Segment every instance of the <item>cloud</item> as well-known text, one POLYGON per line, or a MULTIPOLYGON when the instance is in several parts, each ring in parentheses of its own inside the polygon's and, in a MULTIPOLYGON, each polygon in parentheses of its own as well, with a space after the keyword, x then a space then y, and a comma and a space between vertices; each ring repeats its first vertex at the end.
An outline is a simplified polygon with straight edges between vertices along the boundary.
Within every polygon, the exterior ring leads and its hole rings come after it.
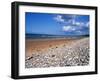
POLYGON ((86 24, 84 23, 80 23, 78 22, 72 25, 66 25, 62 26, 62 31, 66 32, 70 32, 83 33, 80 31, 85 31, 83 30, 88 28, 87 24, 88 26, 87 22, 86 24))
POLYGON ((75 26, 80 27, 89 27, 89 21, 84 22, 82 21, 77 21, 77 18, 80 16, 67 14, 66 15, 62 14, 64 15, 58 15, 55 17, 53 18, 58 22, 60 22, 67 25, 70 24, 72 26, 74 26, 77 27, 75 26))
POLYGON ((86 27, 89 27, 90 23, 88 21, 86 24, 86 27))
POLYGON ((63 32, 73 34, 71 33, 78 34, 83 34, 88 32, 89 31, 85 31, 89 29, 89 21, 88 20, 84 20, 83 22, 82 17, 80 19, 80 16, 74 15, 68 15, 70 14, 64 15, 65 14, 61 15, 63 14, 59 15, 55 15, 57 16, 53 18, 58 22, 62 23, 61 26, 63 32))
POLYGON ((59 22, 64 22, 64 18, 63 20, 62 15, 56 15, 58 16, 54 17, 55 20, 59 22))
POLYGON ((86 32, 82 31, 82 29, 77 28, 73 26, 64 26, 63 25, 62 30, 67 33, 70 32, 70 33, 73 32, 76 34, 84 34, 86 32))
POLYGON ((79 30, 77 31, 75 32, 79 34, 80 34, 84 33, 83 32, 79 30))
POLYGON ((54 17, 54 20, 58 21, 56 22, 60 22, 66 24, 72 23, 70 24, 74 23, 76 16, 77 15, 73 15, 65 14, 67 15, 62 14, 64 15, 56 15, 56 17, 54 17))
POLYGON ((83 27, 86 28, 84 27, 88 28, 89 26, 89 22, 79 22, 75 21, 74 23, 70 24, 71 25, 77 27, 79 27, 81 30, 83 27))
POLYGON ((76 15, 66 14, 67 15, 62 15, 62 18, 67 22, 72 20, 76 18, 77 16, 76 15))
POLYGON ((66 32, 75 31, 76 29, 74 27, 70 26, 64 26, 63 25, 62 30, 66 32))

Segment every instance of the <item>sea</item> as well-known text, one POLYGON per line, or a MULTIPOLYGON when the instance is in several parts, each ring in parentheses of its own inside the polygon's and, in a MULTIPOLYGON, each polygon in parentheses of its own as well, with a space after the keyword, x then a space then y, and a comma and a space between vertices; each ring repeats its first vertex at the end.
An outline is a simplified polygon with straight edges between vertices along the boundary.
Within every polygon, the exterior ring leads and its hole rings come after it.
POLYGON ((25 38, 28 39, 47 39, 51 38, 49 39, 60 38, 68 38, 66 39, 70 38, 68 39, 72 38, 70 39, 74 38, 78 38, 89 37, 89 35, 55 35, 43 34, 25 34, 25 38))

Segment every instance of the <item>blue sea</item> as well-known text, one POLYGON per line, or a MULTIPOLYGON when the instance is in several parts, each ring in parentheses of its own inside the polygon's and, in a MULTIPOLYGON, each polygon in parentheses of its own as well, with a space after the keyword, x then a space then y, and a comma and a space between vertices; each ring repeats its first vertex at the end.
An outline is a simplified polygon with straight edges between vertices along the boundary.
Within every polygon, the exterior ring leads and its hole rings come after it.
POLYGON ((70 35, 64 36, 66 35, 55 35, 43 34, 27 34, 25 35, 26 39, 40 39, 53 38, 78 38, 85 37, 89 37, 89 35, 76 35, 74 36, 70 35))

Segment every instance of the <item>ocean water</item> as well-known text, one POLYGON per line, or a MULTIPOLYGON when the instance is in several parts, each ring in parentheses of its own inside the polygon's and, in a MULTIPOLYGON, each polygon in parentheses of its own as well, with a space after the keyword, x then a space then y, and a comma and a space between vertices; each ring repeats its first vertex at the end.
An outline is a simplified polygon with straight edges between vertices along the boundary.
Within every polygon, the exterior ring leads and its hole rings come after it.
POLYGON ((64 36, 66 35, 54 35, 42 34, 25 34, 25 38, 28 39, 40 39, 44 38, 42 39, 51 38, 79 38, 83 37, 81 38, 85 37, 89 37, 89 35, 76 35, 74 36, 70 35, 64 36))

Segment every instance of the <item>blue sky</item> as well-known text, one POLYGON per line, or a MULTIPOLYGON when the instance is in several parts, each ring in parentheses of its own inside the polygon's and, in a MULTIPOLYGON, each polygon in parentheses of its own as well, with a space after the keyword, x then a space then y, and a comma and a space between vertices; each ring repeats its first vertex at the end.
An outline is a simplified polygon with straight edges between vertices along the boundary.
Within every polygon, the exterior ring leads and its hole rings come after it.
POLYGON ((25 15, 25 22, 26 30, 26 34, 45 34, 60 35, 84 35, 89 34, 89 16, 87 15, 83 15, 67 14, 54 14, 40 13, 36 13, 26 12, 25 15))

